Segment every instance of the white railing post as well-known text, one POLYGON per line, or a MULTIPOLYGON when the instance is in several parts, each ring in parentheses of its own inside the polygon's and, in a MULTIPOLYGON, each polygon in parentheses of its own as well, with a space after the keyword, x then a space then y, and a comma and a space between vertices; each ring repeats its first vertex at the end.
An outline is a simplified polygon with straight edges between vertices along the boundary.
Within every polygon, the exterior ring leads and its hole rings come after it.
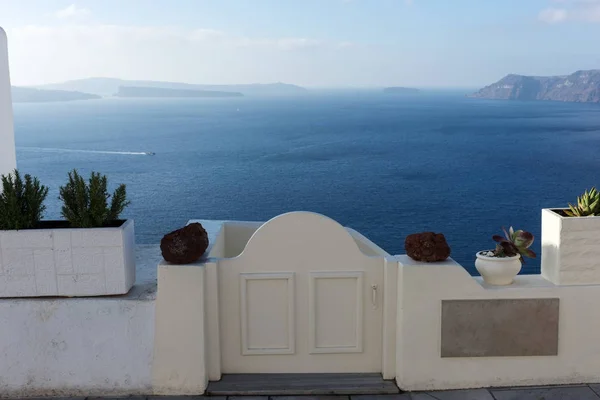
POLYGON ((7 37, 3 29, 0 26, 0 174, 7 174, 16 168, 16 157, 14 135, 13 112, 12 107, 11 90, 9 70, 7 41, 7 37))

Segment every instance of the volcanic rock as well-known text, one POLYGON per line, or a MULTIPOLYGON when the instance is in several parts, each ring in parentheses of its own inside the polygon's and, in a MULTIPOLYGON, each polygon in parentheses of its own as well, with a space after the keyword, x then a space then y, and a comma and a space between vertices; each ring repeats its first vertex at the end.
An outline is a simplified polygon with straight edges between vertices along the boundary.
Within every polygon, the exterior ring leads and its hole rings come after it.
POLYGON ((173 264, 188 264, 197 261, 205 252, 208 247, 209 242, 207 233, 200 223, 191 223, 191 224, 167 234, 162 238, 160 246, 163 258, 167 261, 173 264))
POLYGON ((408 255, 413 259, 417 261, 429 262, 444 261, 450 256, 450 249, 443 234, 437 234, 433 232, 424 232, 420 233, 412 234, 406 237, 405 244, 405 249, 408 255))

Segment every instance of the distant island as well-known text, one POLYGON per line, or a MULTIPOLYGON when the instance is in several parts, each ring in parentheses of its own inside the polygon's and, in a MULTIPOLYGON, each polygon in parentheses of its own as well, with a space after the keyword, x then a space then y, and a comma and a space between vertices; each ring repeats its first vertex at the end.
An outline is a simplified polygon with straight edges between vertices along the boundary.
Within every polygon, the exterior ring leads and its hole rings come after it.
POLYGON ((55 90, 41 90, 33 88, 23 87, 17 87, 13 86, 11 89, 13 103, 28 103, 51 102, 67 101, 84 100, 99 99, 102 97, 97 95, 75 91, 55 90))
POLYGON ((118 91, 115 95, 116 97, 129 98, 206 98, 229 97, 242 97, 243 93, 235 92, 213 91, 204 90, 172 89, 149 87, 120 86, 118 91))
POLYGON ((547 77, 510 74, 493 84, 485 87, 469 96, 474 98, 515 100, 547 100, 569 102, 591 102, 596 103, 600 102, 600 70, 582 70, 566 76, 551 76, 547 77))
POLYGON ((388 87, 383 89, 384 94, 415 94, 420 92, 420 90, 415 88, 399 87, 388 87))
POLYGON ((281 83, 259 84, 208 85, 200 84, 192 84, 176 82, 153 81, 131 80, 126 80, 115 78, 87 78, 85 79, 73 80, 62 83, 51 84, 36 86, 37 89, 75 91, 93 94, 105 97, 109 97, 114 95, 119 92, 119 87, 134 87, 141 88, 145 87, 165 89, 188 90, 196 90, 226 92, 237 92, 246 96, 279 95, 294 95, 307 93, 307 89, 296 85, 281 83))
POLYGON ((13 86, 12 91, 13 103, 35 103, 86 100, 98 99, 110 97, 133 98, 147 98, 151 97, 166 98, 184 97, 189 98, 207 98, 253 96, 266 96, 295 95, 307 93, 307 89, 295 85, 282 83, 260 84, 214 85, 193 84, 173 82, 125 80, 114 78, 87 78, 59 83, 42 85, 29 87, 13 86))

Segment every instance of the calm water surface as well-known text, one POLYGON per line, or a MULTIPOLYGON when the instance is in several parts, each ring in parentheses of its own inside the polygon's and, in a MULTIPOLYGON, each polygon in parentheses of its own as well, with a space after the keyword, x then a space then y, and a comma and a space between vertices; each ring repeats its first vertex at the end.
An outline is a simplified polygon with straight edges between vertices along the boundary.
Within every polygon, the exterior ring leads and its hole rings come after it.
MULTIPOLYGON (((494 246, 490 236, 510 225, 531 231, 536 237, 534 251, 540 252, 540 208, 564 206, 585 188, 599 184, 600 156, 600 105, 545 102, 515 102, 466 99, 462 93, 424 93, 417 96, 399 97, 366 92, 313 94, 300 97, 163 100, 112 99, 52 104, 16 104, 14 110, 19 170, 36 175, 51 188, 46 218, 59 218, 58 188, 73 167, 87 174, 91 169, 107 174, 111 183, 126 183, 132 204, 124 216, 135 218, 138 243, 158 243, 162 235, 193 218, 214 219, 265 220, 289 210, 307 210, 322 213, 360 231, 391 253, 402 253, 406 234, 430 230, 444 233, 452 249, 452 256, 474 274, 474 252, 494 246), (155 152, 154 157, 137 153, 155 152)), ((526 273, 539 272, 539 262, 532 260, 526 264, 526 273)))

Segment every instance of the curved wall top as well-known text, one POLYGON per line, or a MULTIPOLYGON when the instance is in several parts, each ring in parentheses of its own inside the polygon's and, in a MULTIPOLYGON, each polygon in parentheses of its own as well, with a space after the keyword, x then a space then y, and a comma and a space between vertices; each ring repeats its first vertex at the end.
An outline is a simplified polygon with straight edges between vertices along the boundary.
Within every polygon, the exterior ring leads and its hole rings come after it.
POLYGON ((355 241, 342 225, 330 218, 320 214, 309 212, 298 211, 280 215, 266 222, 253 234, 239 257, 246 259, 251 258, 277 260, 288 263, 292 263, 301 259, 308 259, 325 263, 335 259, 336 263, 347 261, 355 261, 359 259, 369 258, 360 250, 355 241))

